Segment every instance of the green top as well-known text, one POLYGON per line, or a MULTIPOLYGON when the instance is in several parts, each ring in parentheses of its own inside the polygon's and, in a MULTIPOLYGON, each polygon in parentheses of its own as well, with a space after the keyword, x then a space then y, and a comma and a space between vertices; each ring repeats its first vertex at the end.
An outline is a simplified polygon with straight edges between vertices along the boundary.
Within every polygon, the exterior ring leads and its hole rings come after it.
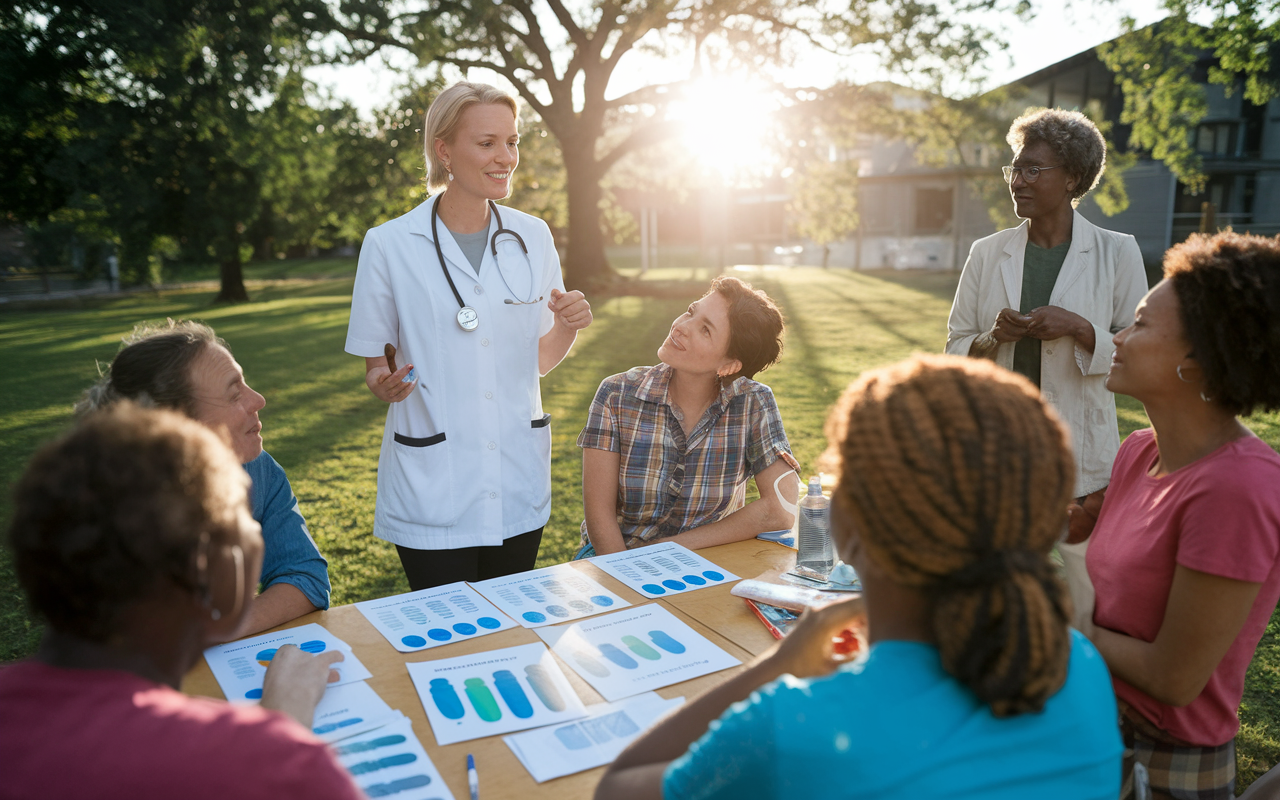
MULTIPOLYGON (((1050 249, 1042 248, 1028 241, 1025 249, 1022 288, 1019 312, 1025 315, 1036 308, 1048 305, 1055 284, 1070 247, 1070 240, 1050 249)), ((1016 342, 1013 366, 1014 371, 1025 376, 1039 387, 1041 375, 1041 340, 1026 337, 1016 342)))

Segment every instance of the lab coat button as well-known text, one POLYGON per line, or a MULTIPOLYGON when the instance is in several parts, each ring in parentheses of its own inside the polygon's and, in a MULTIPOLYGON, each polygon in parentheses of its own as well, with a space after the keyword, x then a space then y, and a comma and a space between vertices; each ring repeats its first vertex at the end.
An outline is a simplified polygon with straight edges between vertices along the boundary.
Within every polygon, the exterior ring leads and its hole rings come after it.
POLYGON ((479 295, 483 294, 483 290, 481 286, 477 285, 474 288, 474 290, 475 294, 479 295))
POLYGON ((496 443, 492 442, 489 442, 487 446, 489 450, 493 450, 496 449, 496 443))
POLYGON ((485 395, 486 399, 492 399, 493 395, 494 394, 490 391, 486 391, 485 395))
POLYGON ((498 496, 496 492, 490 492, 489 495, 490 499, 494 499, 498 496))
POLYGON ((1049 348, 1045 350, 1046 355, 1052 355, 1054 351, 1053 350, 1052 348, 1049 348))
POLYGON ((481 340, 482 347, 483 346, 487 347, 489 344, 489 339, 485 338, 481 340))

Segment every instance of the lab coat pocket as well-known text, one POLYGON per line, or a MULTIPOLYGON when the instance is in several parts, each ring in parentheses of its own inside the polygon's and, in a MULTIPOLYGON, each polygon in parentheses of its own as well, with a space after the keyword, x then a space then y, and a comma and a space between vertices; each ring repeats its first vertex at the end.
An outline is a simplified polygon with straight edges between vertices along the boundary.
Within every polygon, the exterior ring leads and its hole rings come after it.
POLYGON ((443 432, 427 438, 408 437, 395 433, 390 448, 392 468, 379 473, 385 483, 378 491, 389 501, 385 508, 389 516, 410 523, 435 527, 451 527, 459 518, 451 459, 451 445, 443 432))
POLYGON ((526 479, 531 490, 530 494, 533 508, 540 509, 549 505, 551 492, 549 467, 551 450, 551 414, 546 414, 531 421, 528 437, 527 465, 530 469, 526 479))

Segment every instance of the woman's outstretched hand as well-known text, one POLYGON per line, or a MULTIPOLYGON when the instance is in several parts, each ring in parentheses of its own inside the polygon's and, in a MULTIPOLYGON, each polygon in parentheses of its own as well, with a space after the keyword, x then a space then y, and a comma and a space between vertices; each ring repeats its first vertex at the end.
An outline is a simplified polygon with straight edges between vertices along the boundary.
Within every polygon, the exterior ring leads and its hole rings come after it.
POLYGON ((838 640, 846 630, 853 630, 860 640, 865 640, 866 610, 861 594, 820 607, 807 609, 769 658, 777 660, 778 674, 791 674, 797 677, 816 677, 828 674, 840 664, 848 660, 847 653, 837 652, 838 640))
POLYGON ((296 645, 286 645, 279 648, 267 669, 264 679, 262 706, 284 712, 298 721, 309 730, 312 726, 315 709, 328 684, 340 679, 339 672, 330 668, 333 664, 344 659, 344 653, 335 650, 314 655, 301 651, 296 645))
POLYGON ((413 364, 406 364, 394 372, 389 370, 384 361, 383 365, 370 367, 366 374, 366 383, 370 390, 378 399, 388 403, 394 403, 402 401, 416 388, 418 381, 417 377, 405 383, 404 379, 413 368, 413 364))

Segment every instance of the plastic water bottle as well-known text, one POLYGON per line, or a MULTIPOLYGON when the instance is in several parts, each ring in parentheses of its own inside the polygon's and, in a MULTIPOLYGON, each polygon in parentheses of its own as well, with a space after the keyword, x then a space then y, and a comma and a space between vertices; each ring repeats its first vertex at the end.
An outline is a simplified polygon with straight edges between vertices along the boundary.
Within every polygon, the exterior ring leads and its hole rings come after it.
POLYGON ((833 550, 830 532, 830 500, 823 495, 820 478, 816 476, 810 479, 806 495, 798 504, 797 535, 798 552, 796 570, 798 574, 825 581, 833 568, 833 550))

